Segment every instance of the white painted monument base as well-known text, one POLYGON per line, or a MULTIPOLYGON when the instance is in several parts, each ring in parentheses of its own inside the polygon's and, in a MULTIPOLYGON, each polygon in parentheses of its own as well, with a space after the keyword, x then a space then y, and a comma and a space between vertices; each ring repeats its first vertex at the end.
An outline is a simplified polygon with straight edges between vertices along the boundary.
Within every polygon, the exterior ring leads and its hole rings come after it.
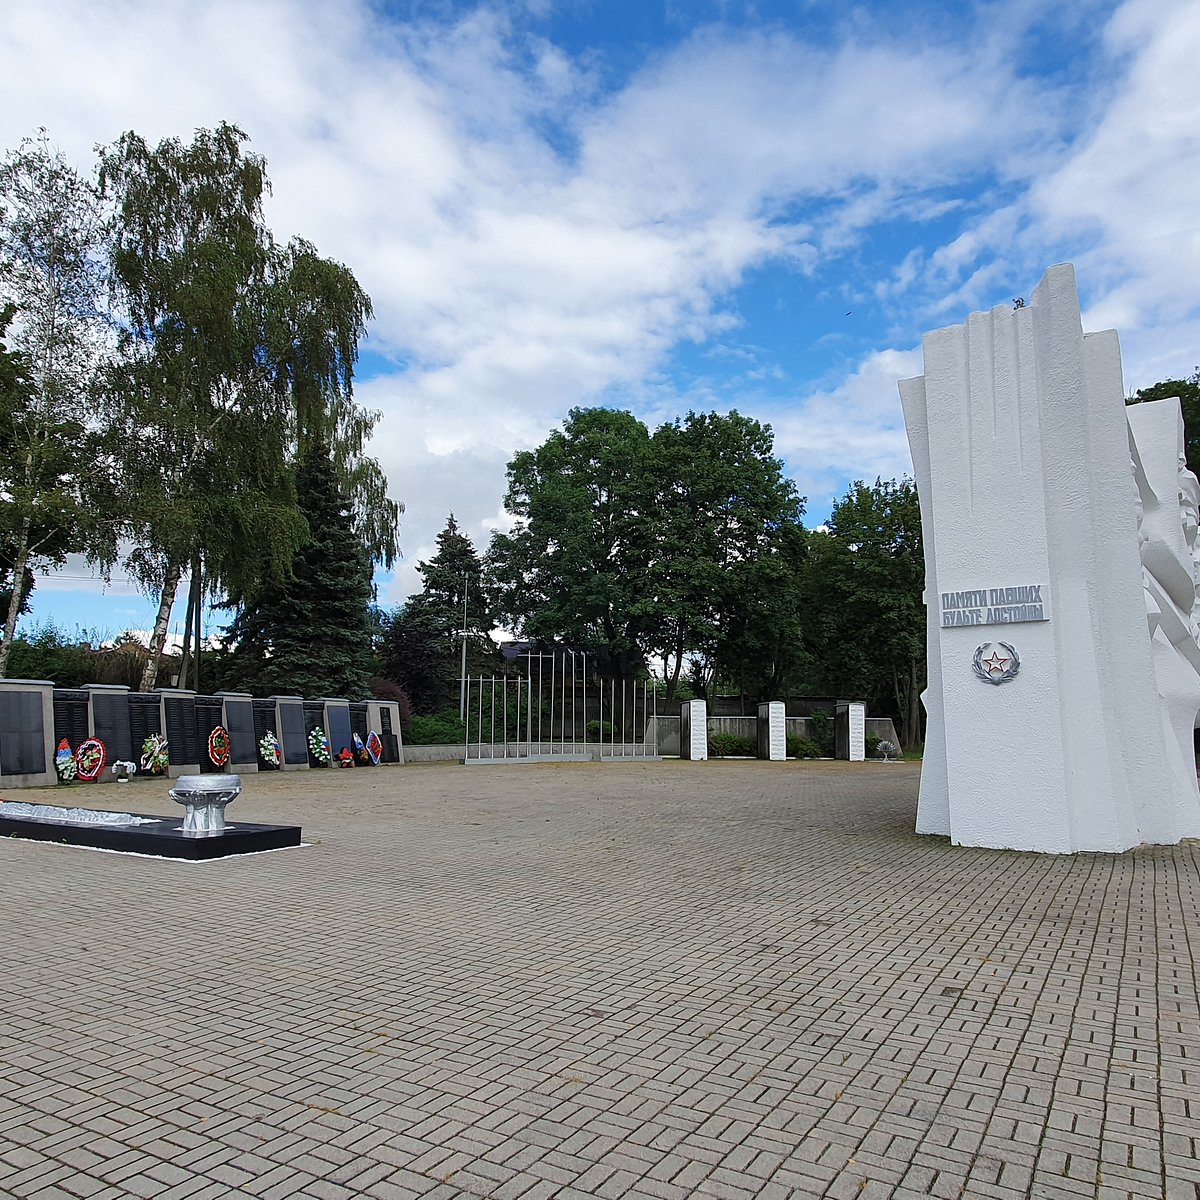
POLYGON ((681 702, 680 717, 680 756, 684 759, 699 761, 708 759, 707 717, 706 701, 701 700, 681 702))
POLYGON ((772 701, 759 704, 757 713, 758 758, 773 761, 785 761, 787 756, 786 743, 786 707, 784 701, 772 701))
POLYGON ((1083 334, 1073 269, 1064 264, 1048 270, 1027 307, 1002 306, 924 337, 924 375, 899 384, 920 498, 926 565, 929 681, 925 697, 928 725, 917 818, 917 831, 947 835, 957 844, 1054 852, 1113 851, 1200 835, 1200 802, 1189 735, 1200 707, 1200 650, 1196 648, 1193 505, 1189 540, 1178 497, 1190 487, 1180 472, 1178 429, 1126 406, 1116 333, 1083 334), (1141 464, 1131 467, 1131 423, 1141 464))

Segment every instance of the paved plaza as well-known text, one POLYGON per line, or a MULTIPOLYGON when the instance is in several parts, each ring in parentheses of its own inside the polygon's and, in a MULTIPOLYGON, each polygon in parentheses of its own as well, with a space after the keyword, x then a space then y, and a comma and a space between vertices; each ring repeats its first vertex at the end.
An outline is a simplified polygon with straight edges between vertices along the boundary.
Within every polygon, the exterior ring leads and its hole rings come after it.
MULTIPOLYGON (((615 1198, 958 1197, 1200 1197, 1200 1026, 1196 969, 1200 900, 1197 845, 1065 858, 959 848, 913 834, 918 765, 672 761, 466 768, 444 764, 252 777, 229 819, 302 822, 309 847, 203 865, 0 840, 0 1196, 25 1198, 375 1197, 615 1198)), ((163 782, 71 789, 72 802, 169 812, 163 782)))

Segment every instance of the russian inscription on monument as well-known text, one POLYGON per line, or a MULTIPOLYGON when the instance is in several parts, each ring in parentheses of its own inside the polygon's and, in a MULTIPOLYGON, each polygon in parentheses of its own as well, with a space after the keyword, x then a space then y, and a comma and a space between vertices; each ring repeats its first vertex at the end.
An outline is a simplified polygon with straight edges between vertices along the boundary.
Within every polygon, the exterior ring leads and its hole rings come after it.
POLYGON ((1030 584, 1028 585, 945 592, 940 593, 941 616, 940 624, 944 627, 1018 623, 1049 620, 1049 597, 1047 584, 1030 584))

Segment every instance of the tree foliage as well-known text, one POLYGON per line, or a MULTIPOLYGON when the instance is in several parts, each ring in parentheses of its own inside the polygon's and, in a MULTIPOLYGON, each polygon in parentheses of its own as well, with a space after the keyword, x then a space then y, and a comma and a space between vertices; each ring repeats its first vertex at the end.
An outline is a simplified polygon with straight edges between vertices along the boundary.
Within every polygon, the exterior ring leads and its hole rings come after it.
POLYGON ((27 139, 0 164, 0 338, 7 332, 14 354, 6 353, 0 393, 0 556, 10 578, 0 650, 0 676, 4 676, 18 618, 33 580, 32 567, 60 564, 71 550, 90 551, 98 560, 110 558, 111 530, 104 530, 103 506, 90 502, 100 480, 100 433, 90 415, 94 379, 105 348, 99 312, 99 217, 95 194, 59 152, 52 149, 44 132, 36 139, 27 139))
POLYGON ((488 563, 499 592, 501 612, 528 637, 587 650, 604 675, 630 677, 653 655, 663 659, 671 702, 686 659, 699 658, 708 677, 736 661, 756 691, 770 690, 787 670, 780 644, 763 623, 774 618, 763 589, 790 580, 803 553, 802 502, 773 453, 770 428, 739 414, 694 414, 651 433, 632 414, 605 409, 577 409, 538 449, 517 454, 509 467, 506 506, 515 519, 512 532, 494 537, 488 563), (753 661, 745 651, 754 642, 753 661))
POLYGON ((735 681, 739 689, 765 699, 777 696, 799 658, 798 641, 789 640, 797 596, 795 584, 805 551, 804 503, 774 454, 771 428, 736 412, 695 414, 661 427, 653 437, 658 548, 650 575, 656 620, 650 638, 651 648, 664 659, 668 704, 672 701, 686 657, 695 659, 693 678, 706 690, 719 673, 735 681))
POLYGON ((496 669, 496 650, 488 636, 495 625, 491 594, 484 584, 482 563, 470 539, 462 533, 452 513, 438 537, 436 554, 417 568, 423 579, 422 589, 385 620, 380 652, 384 674, 400 683, 418 712, 430 715, 452 704, 458 695, 461 660, 460 632, 466 631, 468 642, 468 674, 478 674, 496 669))
MULTIPOLYGON (((308 527, 295 490, 300 464, 327 459, 352 510, 354 534, 370 559, 390 564, 398 550, 399 505, 388 497, 386 476, 364 447, 379 415, 356 406, 351 388, 358 346, 371 312, 371 302, 347 267, 323 258, 302 238, 278 247, 266 227, 261 206, 269 187, 264 160, 245 149, 245 134, 225 123, 212 130, 198 129, 190 145, 171 138, 152 148, 132 132, 101 153, 100 186, 115 208, 110 222, 112 295, 123 320, 122 361, 110 378, 124 439, 137 448, 122 476, 121 507, 135 548, 126 565, 143 584, 162 593, 145 684, 151 683, 180 574, 190 563, 195 587, 203 568, 209 590, 252 607, 287 578, 293 556, 325 535, 308 527)), ((268 644, 285 636, 285 630, 265 631, 268 644)))
POLYGON ((366 699, 372 664, 372 558, 355 523, 352 505, 344 491, 329 448, 313 444, 306 449, 299 464, 297 486, 300 508, 310 532, 296 553, 285 577, 267 580, 244 601, 228 632, 233 647, 221 667, 224 683, 259 695, 288 694, 366 699))
POLYGON ((267 184, 263 159, 244 150, 245 134, 224 123, 212 131, 199 129, 190 145, 170 138, 153 148, 132 131, 101 152, 99 185, 114 207, 109 225, 112 298, 123 324, 122 357, 110 378, 116 418, 130 453, 121 476, 122 504, 134 548, 127 569, 162 596, 142 686, 152 687, 178 581, 185 564, 204 565, 212 584, 246 590, 264 575, 281 578, 305 533, 288 456, 288 423, 278 420, 278 393, 265 360, 263 319, 271 249, 261 207, 267 184))
POLYGON ((321 257, 310 242, 295 238, 282 248, 272 246, 266 293, 264 350, 269 359, 279 400, 279 415, 290 424, 294 452, 301 457, 310 446, 324 446, 329 452, 342 489, 350 500, 359 534, 373 559, 390 568, 399 550, 399 518, 403 507, 387 495, 387 479, 378 461, 364 451, 381 414, 358 406, 353 397, 353 379, 359 345, 373 312, 370 299, 347 266, 321 257))
POLYGON ((811 535, 805 578, 805 633, 813 682, 829 694, 864 698, 879 708, 894 709, 900 720, 899 736, 906 748, 921 744, 920 694, 926 682, 926 611, 923 603, 924 565, 919 503, 913 480, 877 481, 872 487, 858 480, 835 506, 825 532, 811 535))
POLYGON ((655 549, 650 435, 645 426, 628 412, 598 409, 572 409, 561 430, 555 430, 537 450, 519 452, 509 465, 505 506, 515 519, 511 533, 495 535, 489 551, 489 570, 501 598, 501 610, 527 637, 548 643, 557 641, 587 650, 615 675, 628 675, 643 661, 654 614, 648 608, 649 572, 655 549))

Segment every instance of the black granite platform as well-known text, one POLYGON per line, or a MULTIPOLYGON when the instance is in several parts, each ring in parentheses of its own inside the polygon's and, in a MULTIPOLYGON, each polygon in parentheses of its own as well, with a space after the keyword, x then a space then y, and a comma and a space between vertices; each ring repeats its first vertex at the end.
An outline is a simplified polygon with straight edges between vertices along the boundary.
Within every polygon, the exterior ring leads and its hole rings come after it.
POLYGON ((182 830, 182 819, 178 816, 162 819, 161 823, 130 826, 108 826, 5 817, 0 816, 0 836, 193 861, 205 860, 297 846, 301 843, 301 827, 232 822, 221 834, 185 835, 182 830))

